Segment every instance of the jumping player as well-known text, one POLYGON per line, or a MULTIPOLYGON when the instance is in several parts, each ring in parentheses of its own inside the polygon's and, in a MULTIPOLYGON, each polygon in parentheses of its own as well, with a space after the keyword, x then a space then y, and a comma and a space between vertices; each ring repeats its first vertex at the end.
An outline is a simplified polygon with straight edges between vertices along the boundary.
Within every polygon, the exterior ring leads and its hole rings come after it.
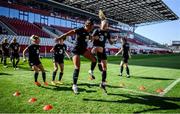
POLYGON ((87 42, 90 38, 90 34, 89 34, 92 30, 94 26, 94 23, 92 19, 90 19, 85 22, 85 26, 74 30, 71 30, 68 32, 59 37, 58 39, 66 39, 67 36, 74 35, 76 34, 76 40, 75 45, 72 51, 74 55, 73 58, 74 68, 75 66, 73 76, 73 84, 72 88, 75 94, 79 93, 78 92, 77 82, 79 74, 80 68, 80 55, 84 55, 83 56, 91 61, 92 61, 91 68, 91 70, 95 70, 94 69, 96 65, 96 59, 93 54, 89 51, 87 49, 87 42))
POLYGON ((9 55, 9 44, 7 38, 5 38, 2 44, 2 49, 3 61, 4 61, 3 64, 5 68, 9 67, 7 65, 7 59, 9 55))
POLYGON ((70 60, 70 57, 67 52, 66 49, 67 51, 67 47, 64 43, 63 39, 60 39, 58 42, 50 51, 53 52, 53 58, 54 66, 54 70, 52 76, 52 80, 51 84, 54 85, 56 85, 55 80, 56 75, 58 70, 58 64, 60 68, 59 79, 57 83, 58 84, 63 84, 61 80, 63 75, 64 69, 64 55, 65 53, 70 60))
POLYGON ((40 48, 40 44, 39 46, 40 40, 40 38, 38 36, 34 35, 33 35, 30 37, 32 44, 25 48, 23 52, 23 56, 24 60, 26 60, 25 58, 25 54, 28 49, 29 56, 29 60, 28 58, 29 63, 32 67, 34 71, 34 75, 35 85, 40 86, 42 85, 37 81, 38 79, 39 69, 42 73, 42 77, 44 82, 44 86, 45 84, 47 87, 48 83, 46 81, 46 74, 42 64, 41 64, 39 56, 40 48))
POLYGON ((16 38, 13 38, 12 42, 9 47, 10 47, 11 52, 11 56, 13 65, 13 67, 15 70, 18 69, 17 65, 18 65, 20 58, 19 57, 20 47, 18 42, 17 44, 16 38), (16 63, 15 61, 16 58, 16 63))
POLYGON ((128 42, 127 44, 127 39, 125 38, 121 38, 122 46, 120 50, 115 54, 116 56, 120 53, 122 52, 122 59, 120 65, 120 76, 122 76, 124 65, 126 68, 127 78, 130 78, 130 73, 128 65, 128 59, 131 58, 130 50, 130 46, 128 42))
MULTIPOLYGON (((114 44, 113 43, 115 40, 111 38, 110 34, 108 30, 109 25, 107 19, 106 21, 105 17, 101 17, 101 15, 102 11, 99 12, 99 16, 101 20, 101 22, 100 29, 96 29, 94 30, 92 35, 93 41, 93 46, 92 53, 98 54, 97 55, 97 57, 99 61, 99 63, 101 63, 102 68, 102 72, 101 70, 101 67, 99 66, 100 71, 103 73, 102 74, 102 81, 100 85, 101 88, 104 89, 105 92, 107 92, 105 86, 106 79, 107 75, 107 56, 105 50, 105 44, 107 40, 108 40, 110 44, 114 44)), ((93 71, 91 70, 88 72, 93 75, 93 71)))

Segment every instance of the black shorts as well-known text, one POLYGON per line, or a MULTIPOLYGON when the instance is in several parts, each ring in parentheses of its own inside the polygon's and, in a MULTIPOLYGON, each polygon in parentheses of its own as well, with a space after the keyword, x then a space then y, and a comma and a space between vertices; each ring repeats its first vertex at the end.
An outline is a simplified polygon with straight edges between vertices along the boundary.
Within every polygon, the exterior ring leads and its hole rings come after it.
POLYGON ((97 56, 100 61, 101 60, 107 60, 107 56, 105 50, 106 49, 103 49, 103 53, 99 53, 98 51, 97 56))
POLYGON ((9 53, 3 53, 3 57, 9 57, 9 53))
POLYGON ((35 65, 36 66, 41 64, 40 60, 39 59, 37 60, 33 59, 35 60, 31 59, 33 60, 29 60, 29 64, 30 66, 34 66, 35 65))
POLYGON ((74 49, 72 51, 74 55, 83 55, 87 50, 87 48, 81 47, 74 47, 74 49))
POLYGON ((122 58, 122 60, 124 63, 128 63, 128 61, 129 57, 125 56, 122 58))
POLYGON ((11 56, 12 59, 19 59, 19 54, 17 53, 12 53, 11 56))
POLYGON ((60 64, 64 63, 64 57, 53 57, 53 62, 58 62, 56 63, 60 64))

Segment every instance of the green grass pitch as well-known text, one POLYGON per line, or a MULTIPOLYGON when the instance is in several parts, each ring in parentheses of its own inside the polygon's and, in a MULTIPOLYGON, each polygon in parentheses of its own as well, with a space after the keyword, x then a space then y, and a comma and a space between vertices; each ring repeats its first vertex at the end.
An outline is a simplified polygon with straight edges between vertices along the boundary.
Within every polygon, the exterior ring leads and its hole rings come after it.
MULTIPOLYGON (((65 60, 65 68, 63 80, 64 84, 62 85, 54 86, 50 85, 51 80, 52 76, 53 67, 52 60, 44 58, 42 59, 42 63, 46 70, 47 81, 49 82, 49 86, 44 86, 38 87, 34 85, 33 72, 29 70, 29 67, 27 63, 20 62, 20 70, 13 70, 12 66, 9 62, 9 68, 4 68, 2 64, 0 64, 0 113, 6 112, 7 113, 18 113, 22 112, 31 113, 54 113, 52 112, 61 113, 128 113, 180 113, 180 83, 177 81, 180 77, 180 54, 173 54, 169 55, 139 55, 133 56, 129 63, 130 72, 132 77, 130 78, 126 78, 124 69, 124 75, 121 77, 118 76, 119 72, 119 65, 121 58, 120 56, 114 57, 108 57, 107 83, 107 87, 108 95, 105 95, 99 87, 101 80, 101 74, 96 67, 95 72, 96 80, 92 81, 88 80, 88 71, 90 67, 90 62, 82 57, 81 68, 79 76, 78 85, 80 94, 77 95, 73 94, 71 87, 72 87, 72 81, 73 65, 71 60, 65 60), (44 111, 43 107, 48 104, 53 105, 53 109, 48 111, 44 111), (37 98, 37 101, 34 103, 29 103, 28 100, 33 97, 37 98), (17 97, 13 97, 13 92, 18 91, 22 94, 17 97), (163 89, 165 93, 160 94, 155 91, 159 88, 163 89), (145 88, 143 91, 138 88, 143 85, 145 88), (120 86, 124 84, 124 87, 120 86)), ((40 72, 38 80, 42 83, 42 77, 40 72)), ((56 79, 59 78, 57 74, 56 79)))

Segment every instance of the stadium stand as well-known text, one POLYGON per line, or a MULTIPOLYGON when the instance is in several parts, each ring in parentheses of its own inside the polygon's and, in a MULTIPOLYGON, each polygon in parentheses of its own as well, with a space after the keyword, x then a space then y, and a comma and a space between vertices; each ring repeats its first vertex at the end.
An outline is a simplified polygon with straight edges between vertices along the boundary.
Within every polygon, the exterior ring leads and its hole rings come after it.
POLYGON ((40 29, 31 23, 27 22, 28 21, 21 20, 14 18, 9 18, 4 16, 0 16, 0 20, 4 23, 16 33, 17 33, 17 35, 31 36, 33 34, 43 37, 51 37, 46 33, 44 32, 40 29))
MULTIPOLYGON (((98 18, 94 15, 88 14, 87 12, 85 13, 80 12, 82 11, 76 10, 77 14, 73 14, 74 10, 71 9, 73 12, 69 12, 69 10, 66 11, 62 5, 62 7, 58 7, 50 2, 47 2, 27 1, 18 2, 18 0, 14 0, 9 2, 8 0, 3 1, 1 0, 0 3, 1 9, 5 8, 9 8, 9 12, 13 10, 16 10, 20 12, 24 12, 28 14, 25 15, 32 16, 25 20, 22 20, 22 18, 20 18, 20 13, 15 15, 19 15, 15 18, 9 14, 10 15, 2 15, 3 13, 0 16, 0 22, 2 22, 1 27, 2 25, 3 30, 0 29, 1 34, 7 34, 10 32, 2 32, 7 30, 3 26, 3 24, 7 25, 14 33, 13 35, 0 35, 0 41, 5 37, 9 39, 9 41, 15 36, 22 46, 26 46, 29 45, 30 41, 29 40, 29 36, 33 34, 37 35, 41 37, 42 52, 49 52, 49 50, 46 50, 46 47, 51 47, 54 45, 54 41, 52 38, 60 35, 64 33, 77 27, 78 27, 82 26, 82 22, 83 24, 87 18, 91 17, 98 18), (38 16, 39 20, 37 22, 35 15, 38 16), (29 18, 33 18, 30 22, 29 18), (46 17, 46 22, 45 22, 44 18, 46 17), (43 21, 40 20, 43 19, 43 21), (76 24, 79 23, 79 25, 76 24)), ((171 51, 168 49, 160 46, 160 44, 145 37, 135 33, 132 33, 134 37, 133 38, 127 37, 128 42, 131 44, 131 48, 132 52, 137 53, 145 53, 143 54, 150 53, 168 53, 171 51)), ((136 20, 130 19, 126 21, 122 20, 119 17, 115 19, 120 20, 125 23, 121 23, 111 19, 109 19, 110 27, 109 29, 112 35, 112 37, 121 37, 120 33, 128 33, 131 31, 126 28, 131 27, 126 24, 130 24, 134 23, 136 24, 147 23, 140 19, 139 18, 136 20)), ((117 51, 121 47, 121 43, 119 41, 112 45, 106 44, 107 53, 112 54, 117 51)), ((68 38, 65 42, 68 46, 70 48, 72 48, 75 41, 75 37, 73 36, 68 38)), ((167 17, 168 20, 174 20, 178 18, 173 12, 168 12, 171 17, 167 17)), ((70 2, 66 2, 62 1, 62 3, 70 6, 74 6, 70 2)), ((92 43, 90 42, 89 41, 88 46, 90 48, 92 47, 92 43)), ((149 21, 153 21, 153 17, 148 17, 149 21)), ((134 1, 125 1, 125 3, 129 4, 134 1)), ((95 24, 96 29, 100 25, 96 24, 95 24)), ((138 18, 137 13, 136 15, 131 15, 138 18)), ((158 3, 164 7, 163 3, 158 3)), ((112 18, 113 16, 111 15, 107 15, 112 18)), ((116 3, 112 2, 112 6, 116 3)), ((140 11, 139 6, 137 10, 138 11, 140 11)), ((149 12, 149 10, 145 10, 145 12, 149 12)), ((108 2, 103 4, 108 5, 108 2)), ((160 13, 156 11, 157 15, 160 13)), ((168 11, 167 7, 164 8, 168 11)), ((132 4, 136 4, 136 2, 132 4)))

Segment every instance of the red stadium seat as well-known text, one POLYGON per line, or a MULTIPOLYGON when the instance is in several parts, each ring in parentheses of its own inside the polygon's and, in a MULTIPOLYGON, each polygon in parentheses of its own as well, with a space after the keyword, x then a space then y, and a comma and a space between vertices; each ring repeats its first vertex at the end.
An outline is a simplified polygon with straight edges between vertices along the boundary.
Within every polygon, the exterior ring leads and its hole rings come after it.
POLYGON ((37 35, 41 37, 48 37, 46 38, 50 37, 49 35, 33 24, 23 20, 21 20, 14 18, 10 18, 2 16, 0 16, 0 20, 4 23, 16 33, 17 33, 17 35, 31 36, 33 34, 37 35))

